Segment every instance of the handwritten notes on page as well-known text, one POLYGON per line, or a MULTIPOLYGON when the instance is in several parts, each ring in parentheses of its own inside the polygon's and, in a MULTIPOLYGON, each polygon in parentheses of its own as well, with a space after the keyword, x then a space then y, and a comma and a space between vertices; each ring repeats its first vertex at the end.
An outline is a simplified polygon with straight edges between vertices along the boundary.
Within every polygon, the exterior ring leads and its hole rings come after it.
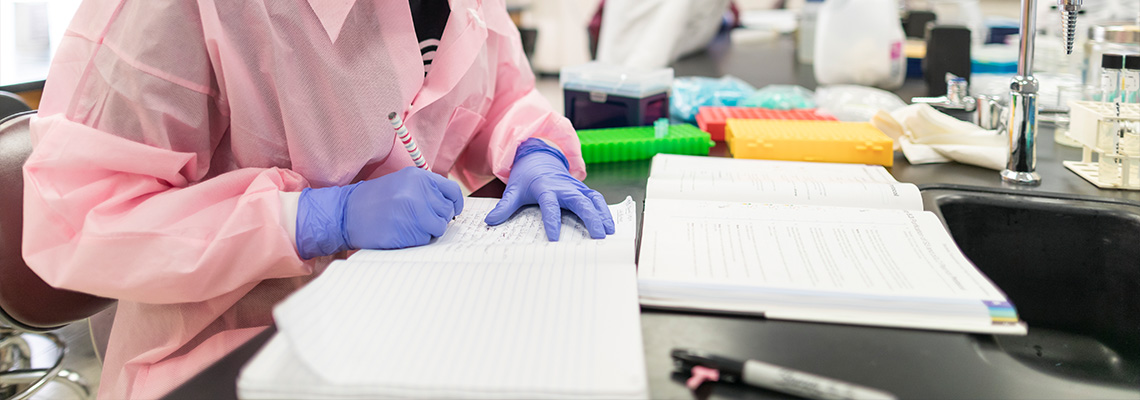
POLYGON ((635 218, 632 199, 611 207, 617 232, 603 241, 590 239, 576 217, 566 217, 560 242, 547 242, 537 209, 524 209, 502 226, 488 227, 483 221, 496 199, 468 198, 463 213, 451 225, 445 235, 427 246, 394 251, 362 251, 329 267, 324 274, 277 307, 273 313, 280 331, 243 372, 238 389, 243 398, 317 397, 362 398, 388 397, 465 398, 644 398, 648 396, 641 340, 633 253, 635 218))
MULTIPOLYGON (((434 240, 430 245, 396 250, 360 250, 350 260, 438 262, 463 262, 474 261, 501 262, 513 260, 534 260, 534 254, 562 251, 580 252, 585 251, 597 252, 600 257, 606 261, 633 264, 634 250, 632 246, 636 224, 635 208, 631 198, 610 208, 617 227, 627 223, 630 229, 617 231, 605 240, 593 240, 580 220, 570 212, 563 211, 560 241, 548 242, 538 207, 520 209, 507 223, 496 226, 488 226, 483 219, 494 207, 498 199, 466 198, 463 212, 451 223, 443 236, 434 240)), ((567 259, 569 263, 580 261, 575 259, 567 259)))

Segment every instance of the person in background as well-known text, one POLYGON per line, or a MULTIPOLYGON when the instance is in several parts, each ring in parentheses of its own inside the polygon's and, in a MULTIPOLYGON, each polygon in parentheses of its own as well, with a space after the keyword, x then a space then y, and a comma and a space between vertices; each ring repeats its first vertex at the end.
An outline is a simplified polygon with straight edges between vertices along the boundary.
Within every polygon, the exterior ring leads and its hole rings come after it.
POLYGON ((737 18, 730 22, 725 20, 726 15, 735 15, 730 7, 730 0, 604 0, 595 18, 598 25, 596 55, 597 62, 639 69, 658 69, 667 67, 680 58, 704 50, 723 27, 735 25, 737 18))
POLYGON ((489 224, 503 223, 522 205, 540 203, 548 239, 558 240, 561 207, 576 213, 596 239, 613 233, 614 226, 603 197, 580 182, 586 172, 574 130, 534 89, 534 79, 502 0, 283 0, 241 1, 189 0, 86 0, 79 9, 53 61, 38 117, 32 124, 34 151, 25 166, 25 222, 23 255, 29 266, 51 285, 119 300, 99 390, 101 398, 156 398, 169 391, 271 324, 271 306, 311 279, 345 249, 387 249, 421 245, 443 234, 449 221, 462 210, 463 191, 449 176, 473 190, 497 177, 508 183, 503 198, 486 219, 489 224), (386 116, 399 112, 431 167, 431 172, 414 168, 386 116))

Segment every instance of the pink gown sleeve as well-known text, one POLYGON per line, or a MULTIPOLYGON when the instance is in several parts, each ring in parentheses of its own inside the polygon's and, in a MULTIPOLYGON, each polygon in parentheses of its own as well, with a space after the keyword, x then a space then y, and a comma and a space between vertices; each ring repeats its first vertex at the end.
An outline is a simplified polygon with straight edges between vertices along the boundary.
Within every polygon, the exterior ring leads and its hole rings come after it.
POLYGON ((468 147, 467 153, 461 156, 457 164, 468 171, 462 172, 465 182, 473 181, 470 172, 479 168, 478 162, 485 161, 490 164, 492 174, 505 182, 509 177, 516 149, 521 142, 531 137, 546 139, 559 147, 569 160, 571 175, 579 179, 585 179, 586 171, 577 135, 568 119, 553 110, 550 104, 535 88, 535 77, 523 51, 518 31, 510 20, 505 11, 494 6, 485 6, 489 35, 489 47, 497 52, 491 55, 498 58, 494 98, 483 127, 468 147), (483 154, 471 154, 478 151, 483 154))
POLYGON ((23 256, 31 268, 53 286, 124 300, 160 304, 204 301, 265 279, 309 274, 312 268, 300 260, 280 219, 279 191, 296 191, 307 185, 297 173, 281 168, 237 168, 232 153, 227 152, 228 110, 219 87, 193 2, 179 2, 185 10, 146 11, 143 1, 117 9, 89 0, 81 8, 59 50, 48 77, 40 112, 32 127, 34 150, 25 167, 23 256))

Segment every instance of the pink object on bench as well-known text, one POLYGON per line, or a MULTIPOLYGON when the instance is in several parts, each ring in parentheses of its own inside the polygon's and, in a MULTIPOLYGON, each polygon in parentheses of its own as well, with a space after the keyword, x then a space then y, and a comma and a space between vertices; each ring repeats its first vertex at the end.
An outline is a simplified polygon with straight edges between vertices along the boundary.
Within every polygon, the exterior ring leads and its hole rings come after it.
POLYGON ((719 371, 715 369, 697 365, 691 369, 691 377, 686 381, 686 385, 690 390, 695 390, 702 384, 707 381, 714 382, 719 380, 719 371))

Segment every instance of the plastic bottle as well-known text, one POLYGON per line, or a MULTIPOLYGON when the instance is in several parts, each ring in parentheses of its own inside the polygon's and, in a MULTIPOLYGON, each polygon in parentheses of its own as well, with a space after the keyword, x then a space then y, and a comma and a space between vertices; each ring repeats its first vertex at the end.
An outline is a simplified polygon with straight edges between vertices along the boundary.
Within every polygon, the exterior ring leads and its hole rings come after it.
POLYGON ((814 55, 814 72, 817 82, 822 85, 841 84, 853 84, 891 89, 896 89, 902 85, 906 74, 906 62, 903 52, 904 34, 901 25, 897 0, 827 0, 820 11, 816 31, 814 55))
POLYGON ((957 25, 966 26, 971 32, 971 41, 973 46, 980 46, 984 44, 987 36, 987 32, 982 11, 978 0, 928 0, 928 3, 937 16, 937 23, 940 25, 957 25))
POLYGON ((800 14, 799 25, 797 33, 797 49, 796 54, 798 62, 802 64, 812 64, 814 59, 814 49, 818 15, 823 4, 823 0, 807 0, 803 5, 800 14))

